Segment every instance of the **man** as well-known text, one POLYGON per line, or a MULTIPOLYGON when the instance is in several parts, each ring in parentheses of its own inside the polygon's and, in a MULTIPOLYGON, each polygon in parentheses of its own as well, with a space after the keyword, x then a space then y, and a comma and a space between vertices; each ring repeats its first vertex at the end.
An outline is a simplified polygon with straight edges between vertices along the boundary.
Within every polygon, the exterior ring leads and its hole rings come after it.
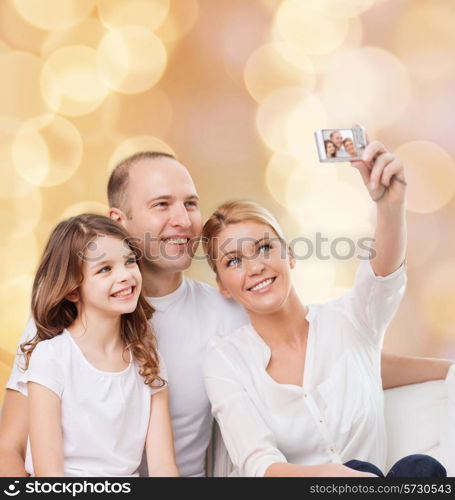
POLYGON ((334 143, 336 148, 336 152, 335 156, 338 158, 347 158, 350 156, 349 155, 345 150, 343 146, 343 138, 341 134, 338 130, 335 130, 330 133, 330 140, 334 143))
MULTIPOLYGON (((177 463, 182 476, 205 476, 204 462, 211 431, 212 419, 202 373, 202 364, 206 347, 213 336, 228 334, 249 320, 240 306, 224 298, 209 285, 183 277, 183 271, 189 267, 196 248, 195 241, 201 233, 202 222, 196 190, 192 179, 186 168, 169 154, 148 152, 134 155, 121 162, 112 173, 108 184, 109 216, 123 225, 135 239, 143 254, 143 290, 156 310, 151 321, 159 342, 158 346, 167 366, 169 384, 171 416, 173 425, 177 463)), ((7 386, 0 428, 0 476, 8 475, 15 476, 25 475, 24 458, 28 431, 26 397, 18 392, 16 382, 21 372, 15 367, 7 386)), ((384 355, 382 359, 383 388, 444 378, 451 362, 384 355)), ((35 334, 34 323, 30 320, 20 342, 35 334)))

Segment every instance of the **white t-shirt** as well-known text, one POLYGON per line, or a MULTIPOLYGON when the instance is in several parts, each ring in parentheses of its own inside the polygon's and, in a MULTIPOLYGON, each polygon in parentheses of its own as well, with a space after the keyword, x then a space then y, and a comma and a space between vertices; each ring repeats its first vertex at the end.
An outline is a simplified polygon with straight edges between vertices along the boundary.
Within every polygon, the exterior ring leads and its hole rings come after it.
MULTIPOLYGON (((182 476, 196 477, 205 475, 205 455, 211 435, 212 419, 209 401, 205 387, 202 368, 207 346, 215 337, 230 333, 249 321, 246 313, 242 307, 234 301, 225 299, 218 291, 208 284, 184 278, 180 286, 173 292, 163 297, 148 298, 155 309, 152 319, 152 323, 158 342, 159 350, 166 363, 169 388, 170 408, 174 437, 174 443, 177 465, 182 476)), ((21 355, 18 355, 6 388, 18 390, 17 381, 22 376, 19 367, 21 355)), ((28 322, 20 343, 22 343, 36 335, 36 328, 32 319, 28 322)), ((141 475, 146 475, 146 463, 144 457, 140 470, 141 475)))
POLYGON ((344 296, 319 305, 310 305, 307 319, 310 323, 304 370, 303 385, 279 384, 265 371, 271 356, 270 349, 250 323, 222 339, 209 351, 204 366, 205 379, 213 413, 219 424, 225 444, 238 474, 242 476, 262 476, 271 464, 281 462, 308 465, 345 462, 354 459, 372 462, 382 469, 386 459, 386 440, 380 367, 380 356, 384 332, 396 311, 405 289, 406 278, 405 265, 387 277, 376 277, 368 260, 359 266, 354 287, 344 296))
POLYGON ((336 158, 348 158, 350 157, 349 153, 345 150, 343 146, 341 148, 337 150, 336 154, 336 158))
MULTIPOLYGON (((18 389, 27 396, 27 381, 36 382, 52 390, 61 400, 61 415, 63 435, 64 475, 76 477, 91 476, 128 476, 137 475, 137 470, 141 461, 148 429, 151 405, 153 401, 152 395, 165 387, 154 389, 144 383, 144 378, 140 375, 137 361, 132 359, 127 368, 119 372, 107 372, 96 369, 86 358, 68 331, 64 330, 61 334, 51 339, 39 342, 31 355, 29 369, 23 373, 18 383, 18 389)), ((30 442, 28 440, 25 467, 28 473, 34 474, 31 456, 30 442)), ((161 359, 160 375, 166 380, 166 370, 161 359)))

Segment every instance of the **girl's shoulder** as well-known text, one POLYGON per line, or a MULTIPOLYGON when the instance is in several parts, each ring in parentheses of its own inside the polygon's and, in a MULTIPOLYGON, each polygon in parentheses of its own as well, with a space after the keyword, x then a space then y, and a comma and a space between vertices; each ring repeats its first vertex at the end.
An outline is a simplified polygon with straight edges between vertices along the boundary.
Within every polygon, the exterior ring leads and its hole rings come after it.
POLYGON ((68 344, 70 340, 68 332, 64 330, 63 332, 50 339, 42 340, 36 344, 33 354, 35 353, 39 353, 42 355, 55 356, 60 358, 64 356, 67 351, 68 344))

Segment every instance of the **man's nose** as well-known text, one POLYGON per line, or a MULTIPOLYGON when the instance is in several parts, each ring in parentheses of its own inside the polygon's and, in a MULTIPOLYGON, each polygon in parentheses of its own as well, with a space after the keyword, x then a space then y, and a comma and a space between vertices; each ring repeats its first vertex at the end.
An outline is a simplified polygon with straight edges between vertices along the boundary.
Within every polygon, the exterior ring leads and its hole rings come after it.
POLYGON ((186 227, 191 227, 191 221, 188 212, 186 208, 183 204, 178 204, 173 207, 171 218, 171 225, 175 226, 186 227))

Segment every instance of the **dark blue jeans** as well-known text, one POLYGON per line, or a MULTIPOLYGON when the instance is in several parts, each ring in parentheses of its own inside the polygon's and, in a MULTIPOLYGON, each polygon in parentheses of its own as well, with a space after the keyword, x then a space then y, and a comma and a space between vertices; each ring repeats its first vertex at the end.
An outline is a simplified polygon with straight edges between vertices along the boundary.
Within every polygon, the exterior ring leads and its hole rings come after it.
POLYGON ((372 473, 380 477, 413 477, 447 477, 447 472, 443 465, 435 459, 427 455, 419 454, 413 454, 405 457, 396 462, 392 467, 386 476, 382 472, 378 467, 370 463, 357 460, 351 460, 344 464, 346 466, 355 470, 372 473))

